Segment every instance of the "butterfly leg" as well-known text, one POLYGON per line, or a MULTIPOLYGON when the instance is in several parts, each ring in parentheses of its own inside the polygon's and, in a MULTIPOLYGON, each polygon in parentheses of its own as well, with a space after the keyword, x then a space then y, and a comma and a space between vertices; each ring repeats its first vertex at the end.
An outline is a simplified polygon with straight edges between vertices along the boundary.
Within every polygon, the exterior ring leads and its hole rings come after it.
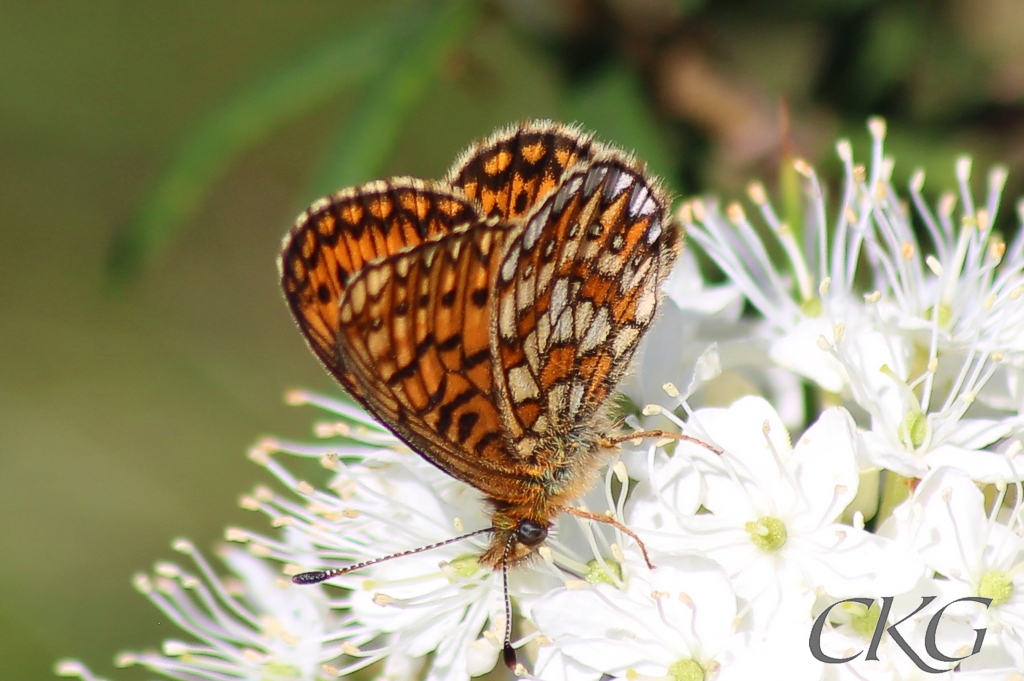
POLYGON ((638 440, 649 438, 665 438, 689 442, 707 449, 718 456, 722 455, 723 451, 717 447, 694 437, 662 430, 648 430, 646 431, 638 431, 627 434, 602 439, 600 443, 602 447, 610 448, 623 442, 638 440))
POLYGON ((654 570, 654 566, 649 557, 645 546, 641 539, 631 530, 627 527, 613 518, 583 510, 566 506, 561 506, 559 510, 566 513, 587 519, 608 524, 613 526, 633 539, 638 545, 649 568, 654 570))

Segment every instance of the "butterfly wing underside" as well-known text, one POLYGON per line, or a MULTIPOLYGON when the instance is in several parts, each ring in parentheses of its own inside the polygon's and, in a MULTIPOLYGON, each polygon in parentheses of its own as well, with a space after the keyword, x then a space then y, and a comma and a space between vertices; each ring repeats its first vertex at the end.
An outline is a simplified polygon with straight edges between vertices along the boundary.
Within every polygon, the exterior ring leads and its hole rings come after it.
POLYGON ((571 433, 580 428, 592 428, 591 420, 626 371, 638 344, 656 314, 661 286, 677 255, 679 234, 668 213, 668 200, 635 164, 620 154, 608 152, 603 157, 568 172, 557 191, 537 206, 511 241, 495 280, 496 316, 492 350, 496 358, 500 401, 519 458, 525 462, 535 461, 537 444, 553 433, 571 433))
POLYGON ((378 181, 340 192, 315 203, 301 215, 285 240, 280 262, 282 285, 291 311, 313 351, 331 373, 353 396, 362 401, 361 390, 339 355, 337 342, 340 330, 339 303, 350 281, 366 264, 450 232, 457 226, 479 222, 478 210, 460 192, 445 185, 409 178, 395 178, 388 181, 378 181))
POLYGON ((667 213, 667 199, 638 166, 621 153, 599 145, 570 128, 542 122, 500 132, 463 156, 442 184, 399 177, 346 190, 313 205, 299 219, 286 241, 281 259, 282 281, 289 305, 312 349, 348 392, 414 450, 445 471, 496 500, 514 503, 530 498, 529 486, 548 465, 533 452, 543 439, 592 427, 591 419, 620 380, 657 309, 660 286, 677 254, 679 236, 667 213))
POLYGON ((506 423, 493 398, 497 378, 490 348, 493 276, 505 244, 514 227, 495 221, 470 226, 367 266, 352 280, 339 306, 340 332, 338 347, 345 365, 351 372, 367 407, 415 450, 443 470, 498 500, 516 501, 523 485, 508 485, 509 479, 522 481, 524 476, 511 455, 506 423))

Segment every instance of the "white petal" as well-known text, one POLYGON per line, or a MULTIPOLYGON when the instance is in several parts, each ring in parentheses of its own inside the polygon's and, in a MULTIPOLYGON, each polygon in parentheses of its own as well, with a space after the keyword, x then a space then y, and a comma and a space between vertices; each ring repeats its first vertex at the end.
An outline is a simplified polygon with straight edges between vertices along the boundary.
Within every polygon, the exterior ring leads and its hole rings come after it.
POLYGON ((559 648, 552 646, 541 646, 534 668, 534 676, 545 681, 599 681, 604 674, 600 671, 590 668, 567 656, 559 648))
POLYGON ((1000 481, 1012 482, 1024 480, 1024 458, 1009 459, 1002 453, 983 450, 977 450, 951 445, 940 445, 929 452, 924 458, 930 468, 951 467, 962 470, 973 480, 983 483, 994 483, 1000 481))
POLYGON ((982 493, 965 472, 952 468, 940 468, 927 475, 916 488, 915 497, 924 514, 915 544, 925 562, 942 575, 960 574, 964 579, 979 577, 985 568, 982 558, 985 545, 987 524, 982 493))
MULTIPOLYGON (((713 442, 724 449, 726 458, 716 469, 710 470, 705 474, 706 492, 704 505, 717 516, 743 522, 774 513, 778 506, 772 498, 772 494, 792 492, 772 450, 784 461, 788 459, 791 451, 788 432, 778 415, 768 402, 761 397, 750 396, 739 399, 727 409, 701 409, 692 416, 710 435, 713 442)), ((792 505, 791 496, 783 503, 787 507, 792 505)))
POLYGON ((485 638, 479 638, 467 647, 466 654, 466 670, 471 677, 479 676, 492 670, 495 666, 500 652, 498 647, 485 638))
POLYGON ((536 604, 532 611, 532 619, 542 633, 567 656, 585 665, 612 674, 647 664, 667 666, 673 661, 671 652, 663 648, 655 639, 654 623, 643 613, 637 613, 635 604, 627 595, 607 585, 599 585, 579 590, 557 590, 536 604))
POLYGON ((825 667, 808 652, 809 622, 807 624, 775 629, 752 637, 752 641, 741 651, 736 654, 733 662, 723 667, 716 681, 745 681, 752 679, 767 681, 820 681, 825 667))
POLYGON ((831 342, 833 338, 832 324, 824 318, 814 318, 801 321, 790 331, 773 342, 769 353, 771 358, 780 365, 810 379, 829 392, 838 393, 846 383, 847 376, 843 366, 834 356, 819 346, 819 339, 823 336, 831 342))
POLYGON ((814 534, 791 539, 792 546, 787 546, 787 557, 801 567, 812 587, 840 597, 870 596, 895 596, 912 589, 924 573, 924 565, 915 553, 889 539, 845 525, 836 524, 823 528, 814 534))
POLYGON ((813 527, 835 520, 855 497, 859 483, 855 451, 857 444, 856 427, 849 412, 839 406, 825 411, 797 441, 788 464, 800 488, 804 503, 799 524, 809 523, 813 527))

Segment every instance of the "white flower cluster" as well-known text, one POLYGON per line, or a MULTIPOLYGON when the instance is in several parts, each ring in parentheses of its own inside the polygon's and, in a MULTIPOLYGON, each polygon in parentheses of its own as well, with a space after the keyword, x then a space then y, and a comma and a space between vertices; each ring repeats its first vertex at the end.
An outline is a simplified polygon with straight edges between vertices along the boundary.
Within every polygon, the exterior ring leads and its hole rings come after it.
MULTIPOLYGON (((890 183, 894 163, 883 154, 884 122, 871 120, 871 162, 857 166, 848 142, 837 146, 846 171, 841 204, 830 209, 813 169, 797 161, 807 200, 796 229, 777 215, 759 184, 748 192, 760 219, 749 220, 743 208, 702 198, 685 203, 679 214, 691 240, 722 272, 721 284, 702 279, 691 247, 668 283, 668 302, 623 390, 640 409, 628 426, 678 430, 722 450, 677 441, 627 444, 583 505, 616 517, 642 538, 656 568, 648 568, 636 544, 610 526, 564 515, 534 563, 510 574, 515 640, 526 674, 546 681, 796 679, 896 681, 901 679, 1024 680, 1024 460, 1020 460, 1024 386, 1024 233, 1019 220, 1004 220, 1017 235, 1008 244, 995 228, 1006 171, 991 171, 984 203, 974 202, 969 159, 957 162, 958 192, 940 197, 933 212, 922 196, 923 174, 914 175, 905 200, 890 183)), ((506 624, 501 575, 478 565, 481 542, 445 543, 449 538, 489 524, 479 494, 413 455, 358 409, 315 395, 295 392, 291 402, 316 405, 330 414, 319 445, 264 441, 251 454, 288 492, 259 488, 242 506, 266 514, 277 531, 267 535, 229 528, 223 556, 234 577, 220 578, 187 541, 174 546, 193 559, 195 574, 167 563, 136 585, 189 639, 165 642, 162 652, 124 654, 118 659, 173 679, 332 679, 364 671, 362 679, 464 681, 496 669, 506 624), (403 551, 409 553, 316 586, 294 586, 287 577, 306 570, 348 565, 403 551), (322 489, 294 475, 311 466, 279 455, 313 459, 326 469, 322 489)), ((79 662, 61 662, 57 672, 90 680, 97 678, 79 662)))

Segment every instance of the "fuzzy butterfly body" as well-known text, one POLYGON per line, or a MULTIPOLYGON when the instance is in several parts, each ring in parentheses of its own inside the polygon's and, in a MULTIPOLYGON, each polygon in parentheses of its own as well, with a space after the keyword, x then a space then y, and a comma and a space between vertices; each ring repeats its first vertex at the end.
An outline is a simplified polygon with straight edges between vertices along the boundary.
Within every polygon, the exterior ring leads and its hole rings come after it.
POLYGON ((312 204, 286 238, 280 264, 285 297, 310 347, 345 389, 411 448, 450 475, 479 489, 493 505, 491 543, 481 561, 503 569, 529 556, 544 540, 553 517, 593 485, 607 438, 603 410, 657 312, 661 288, 681 245, 665 193, 636 160, 573 129, 546 122, 533 122, 506 129, 466 151, 441 183, 398 177, 345 190, 312 204))

